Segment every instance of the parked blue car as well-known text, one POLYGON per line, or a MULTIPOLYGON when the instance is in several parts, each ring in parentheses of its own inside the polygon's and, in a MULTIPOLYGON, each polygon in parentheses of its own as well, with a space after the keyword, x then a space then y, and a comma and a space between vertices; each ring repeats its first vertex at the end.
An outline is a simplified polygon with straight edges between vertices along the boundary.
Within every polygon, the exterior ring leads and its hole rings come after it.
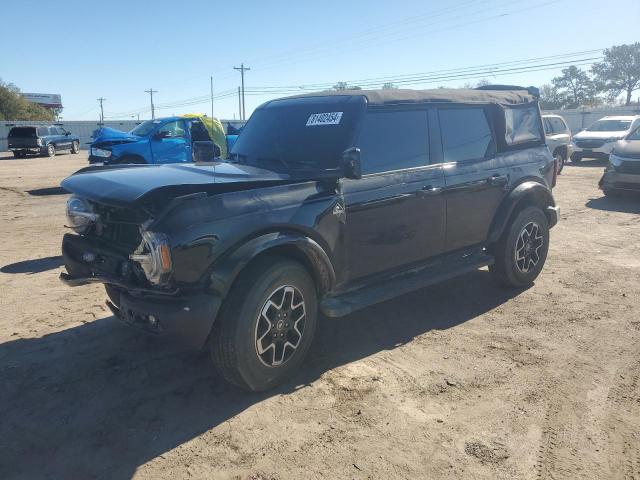
POLYGON ((25 157, 30 153, 53 157, 58 152, 64 150, 68 150, 72 153, 78 153, 80 144, 79 138, 63 128, 59 126, 15 126, 8 132, 8 149, 13 152, 15 158, 21 158, 25 157))
POLYGON ((225 157, 237 139, 237 135, 225 135, 223 131, 213 133, 219 133, 215 141, 203 121, 207 119, 196 116, 175 116, 144 121, 129 132, 125 132, 106 127, 98 131, 96 137, 90 146, 89 163, 120 164, 158 164, 213 160, 214 158, 225 157))

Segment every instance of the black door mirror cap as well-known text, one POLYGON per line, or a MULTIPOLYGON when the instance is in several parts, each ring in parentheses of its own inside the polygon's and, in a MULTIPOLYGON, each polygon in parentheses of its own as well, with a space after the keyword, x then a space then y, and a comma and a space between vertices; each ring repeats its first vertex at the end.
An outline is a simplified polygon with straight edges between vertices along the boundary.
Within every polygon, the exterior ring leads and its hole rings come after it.
POLYGON ((361 153, 360 148, 356 147, 352 147, 342 152, 341 164, 343 176, 350 179, 359 179, 362 177, 361 170, 361 153))

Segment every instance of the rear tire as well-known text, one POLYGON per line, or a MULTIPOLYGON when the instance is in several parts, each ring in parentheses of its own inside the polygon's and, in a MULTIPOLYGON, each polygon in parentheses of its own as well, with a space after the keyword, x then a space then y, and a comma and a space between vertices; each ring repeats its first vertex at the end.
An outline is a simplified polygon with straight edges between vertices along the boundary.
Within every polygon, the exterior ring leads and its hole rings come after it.
POLYGON ((556 160, 557 168, 557 174, 560 175, 564 167, 565 161, 565 156, 563 153, 559 152, 554 155, 556 160))
POLYGON ((13 151, 13 154, 14 158, 22 158, 24 157, 24 153, 20 151, 13 151))
POLYGON ((578 154, 574 153, 571 157, 571 162, 577 164, 581 162, 583 157, 578 154))
POLYGON ((278 257, 265 256, 256 260, 243 271, 227 296, 214 326, 211 341, 211 352, 215 368, 225 380, 243 389, 256 392, 270 389, 288 380, 300 367, 312 342, 317 322, 317 296, 314 281, 305 268, 297 262, 278 257))
POLYGON ((79 151, 79 142, 77 141, 73 141, 72 144, 71 149, 71 153, 73 154, 77 154, 79 151))
POLYGON ((549 230, 548 221, 545 215, 538 207, 531 206, 525 208, 517 214, 510 223, 501 237, 494 247, 495 263, 489 268, 495 279, 503 285, 510 287, 523 288, 531 285, 540 273, 546 260, 549 244, 549 230))

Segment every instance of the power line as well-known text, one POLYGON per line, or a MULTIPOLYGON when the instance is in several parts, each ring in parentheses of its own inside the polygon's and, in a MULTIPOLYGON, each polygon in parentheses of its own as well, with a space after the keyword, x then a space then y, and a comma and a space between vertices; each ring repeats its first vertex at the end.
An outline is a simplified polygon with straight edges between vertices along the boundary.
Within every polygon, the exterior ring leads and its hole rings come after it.
POLYGON ((155 119, 155 112, 153 100, 153 93, 158 93, 158 91, 156 91, 151 88, 149 90, 145 90, 145 92, 150 94, 150 98, 151 110, 152 119, 155 119))
POLYGON ((245 71, 249 71, 250 69, 249 67, 245 67, 243 62, 240 67, 233 67, 234 70, 240 71, 241 75, 241 81, 242 103, 242 110, 241 114, 242 114, 241 120, 245 120, 246 117, 245 112, 245 92, 244 73, 245 71))

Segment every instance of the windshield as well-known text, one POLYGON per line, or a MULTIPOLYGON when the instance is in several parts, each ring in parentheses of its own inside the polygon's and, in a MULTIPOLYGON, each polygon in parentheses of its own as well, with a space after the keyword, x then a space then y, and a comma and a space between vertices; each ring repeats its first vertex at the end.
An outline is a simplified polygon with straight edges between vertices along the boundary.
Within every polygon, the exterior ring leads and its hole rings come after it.
POLYGON ((341 153, 351 146, 354 127, 359 116, 364 110, 365 102, 363 97, 337 96, 329 97, 313 97, 281 100, 272 102, 254 112, 234 146, 229 156, 231 162, 245 164, 292 175, 308 175, 338 168, 341 153))
POLYGON ((128 133, 138 136, 146 136, 152 132, 160 122, 160 120, 147 120, 137 126, 128 133))
POLYGON ((591 125, 587 130, 588 131, 600 132, 605 131, 621 131, 628 130, 631 124, 631 120, 600 120, 591 125))
POLYGON ((626 137, 626 140, 640 140, 640 128, 638 128, 631 133, 631 134, 626 137))

